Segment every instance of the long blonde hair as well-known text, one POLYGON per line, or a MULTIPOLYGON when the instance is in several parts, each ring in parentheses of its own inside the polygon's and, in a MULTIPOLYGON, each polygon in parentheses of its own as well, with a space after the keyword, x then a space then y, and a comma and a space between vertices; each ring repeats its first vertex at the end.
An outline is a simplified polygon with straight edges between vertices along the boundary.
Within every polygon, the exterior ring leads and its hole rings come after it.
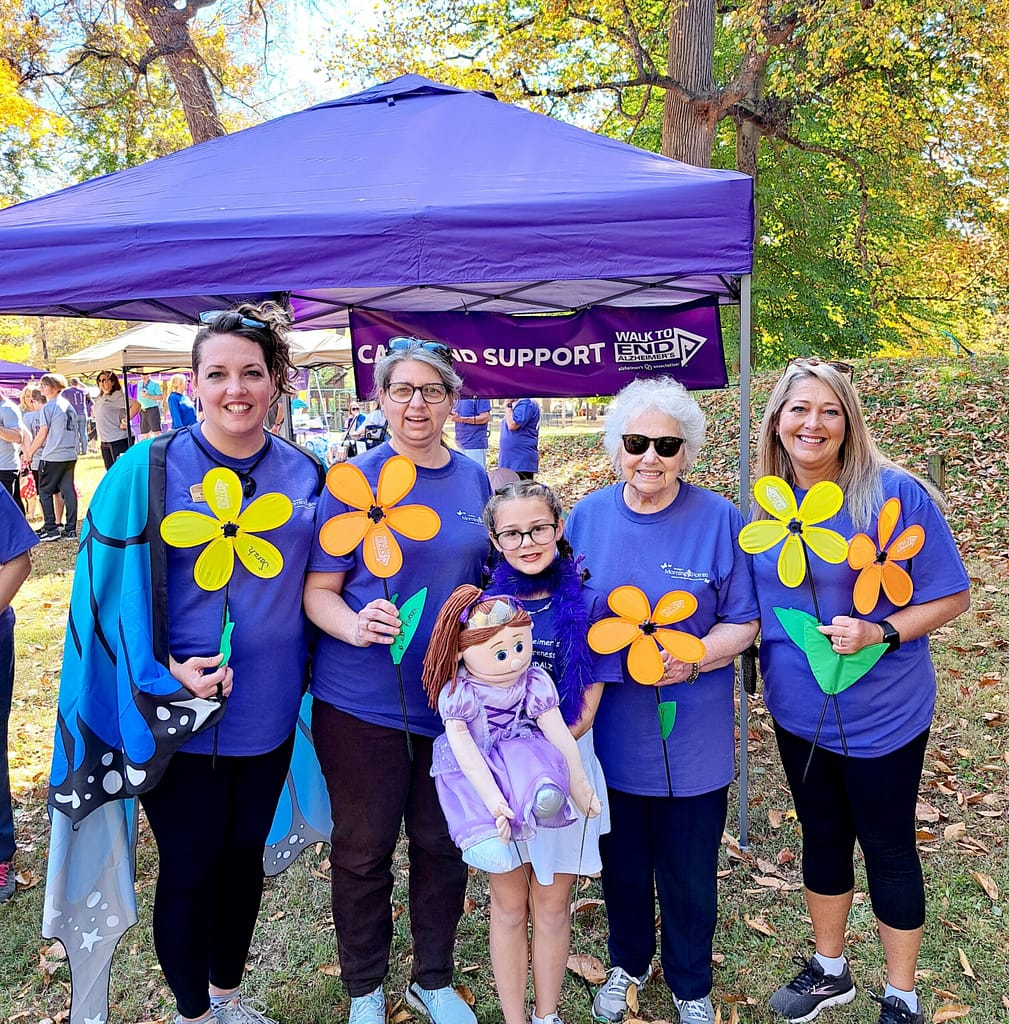
MULTIPOLYGON (((796 480, 791 460, 778 435, 778 426, 780 415, 793 390, 802 380, 816 379, 834 392, 844 412, 846 431, 839 453, 840 468, 835 481, 842 489, 848 514, 858 530, 869 531, 883 503, 882 473, 884 469, 892 469, 911 476, 920 483, 941 509, 946 510, 946 500, 931 484, 897 464, 883 454, 869 433, 857 392, 848 376, 827 363, 809 360, 789 364, 771 392, 759 431, 756 453, 756 478, 771 475, 778 476, 794 487, 796 480)), ((756 503, 753 507, 754 518, 770 518, 756 503)))

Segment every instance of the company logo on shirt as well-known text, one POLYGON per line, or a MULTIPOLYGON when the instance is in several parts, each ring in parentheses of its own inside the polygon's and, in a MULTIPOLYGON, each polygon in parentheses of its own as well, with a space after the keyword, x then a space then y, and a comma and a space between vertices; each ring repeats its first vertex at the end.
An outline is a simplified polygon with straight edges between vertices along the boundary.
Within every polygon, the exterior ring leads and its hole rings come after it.
POLYGON ((710 574, 703 572, 697 572, 687 568, 675 566, 668 562, 660 563, 659 569, 666 575, 673 579, 691 581, 698 581, 706 584, 711 582, 712 578, 710 574))
POLYGON ((482 528, 484 526, 482 517, 461 509, 456 512, 457 517, 470 524, 478 526, 482 528))

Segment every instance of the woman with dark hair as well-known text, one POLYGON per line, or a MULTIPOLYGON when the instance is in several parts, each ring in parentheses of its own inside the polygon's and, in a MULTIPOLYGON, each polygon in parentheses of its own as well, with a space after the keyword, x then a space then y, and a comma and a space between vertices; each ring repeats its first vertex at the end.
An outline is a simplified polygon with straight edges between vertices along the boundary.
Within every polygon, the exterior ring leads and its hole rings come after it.
POLYGON ((583 553, 594 585, 608 595, 617 587, 636 586, 656 611, 667 592, 686 591, 697 607, 677 628, 702 640, 705 653, 698 661, 683 661, 664 650, 651 685, 640 685, 626 666, 620 683, 605 686, 594 723, 595 747, 607 781, 612 831, 600 839, 603 891, 609 922, 610 974, 592 1002, 595 1020, 616 1022, 626 1014, 629 986, 648 982, 656 949, 655 895, 660 907, 662 978, 671 991, 682 1024, 713 1024, 711 948, 717 919, 717 862, 727 811, 727 793, 735 771, 733 659, 752 642, 757 630, 757 607, 748 560, 736 543, 743 517, 727 499, 688 482, 686 475, 697 456, 705 435, 705 414, 680 383, 667 377, 634 380, 620 392, 606 417, 604 440, 621 480, 578 501, 569 516, 566 533, 576 553, 583 553), (675 702, 675 725, 669 732, 657 713, 657 694, 663 702, 675 702))
MULTIPOLYGON (((305 595, 306 612, 323 633, 316 647, 313 670, 313 735, 332 804, 332 908, 344 983, 351 997, 350 1024, 385 1024, 386 1008, 383 982, 388 970, 392 937, 392 859, 403 821, 409 841, 411 926, 414 943, 407 1002, 437 1024, 474 1024, 473 1013, 452 988, 454 935, 462 910, 468 870, 449 834, 430 772, 433 740, 443 730, 421 684, 423 654, 439 607, 459 584, 479 584, 489 546, 480 515, 490 491, 486 473, 476 463, 445 445, 442 432, 462 385, 446 345, 414 338, 395 338, 375 367, 375 396, 388 425, 388 439, 354 459, 374 492, 382 469, 394 455, 406 456, 416 467, 416 480, 408 499, 437 511, 441 525, 436 539, 425 543, 400 538, 404 563, 391 582, 402 603, 426 587, 426 597, 414 637, 400 663, 402 690, 389 647, 402 628, 399 608, 385 597, 384 584, 367 569, 359 548, 343 556, 328 555, 317 541, 310 563, 305 595)), ((318 507, 319 524, 349 509, 327 490, 318 507)))
POLYGON ((277 395, 291 388, 286 313, 273 303, 205 314, 191 353, 197 390, 206 416, 203 421, 134 446, 111 466, 94 495, 82 534, 64 661, 57 737, 70 737, 85 723, 86 749, 56 750, 51 791, 54 807, 81 818, 109 799, 139 795, 158 846, 159 866, 153 921, 156 952, 178 1007, 177 1024, 268 1024, 270 1019, 240 989, 262 894, 264 848, 290 761, 303 690, 309 638, 301 599, 323 469, 309 454, 263 429, 268 408, 277 395), (110 723, 88 721, 123 696, 117 675, 128 670, 135 703, 119 712, 119 743, 109 741, 110 723), (156 748, 141 764, 136 751, 156 748))
MULTIPOLYGON (((768 400, 757 444, 757 476, 785 482, 800 507, 813 487, 835 489, 834 515, 814 519, 818 531, 832 530, 841 542, 840 560, 825 560, 807 545, 804 577, 784 583, 779 574, 779 547, 750 546, 761 613, 760 661, 765 695, 803 834, 803 874, 816 948, 813 958, 797 957, 798 975, 772 995, 770 1007, 790 1022, 811 1021, 822 1009, 851 1002, 856 992, 844 953, 845 930, 854 890, 853 856, 856 839, 864 856, 869 892, 886 958, 887 984, 880 1002, 880 1024, 921 1024, 924 1019, 914 984, 925 915, 923 877, 916 848, 915 807, 936 694, 935 676, 927 635, 969 607, 968 578, 943 515, 944 500, 934 489, 884 456, 870 437, 848 366, 801 358, 790 363, 768 400), (778 613, 784 608, 808 614, 839 658, 877 656, 849 687, 831 697, 834 708, 816 725, 825 701, 804 648, 792 639, 778 613), (867 570, 887 585, 867 594, 860 581, 867 570)), ((754 520, 771 518, 756 504, 754 520)))
POLYGON ((110 370, 101 370, 95 379, 100 391, 93 403, 96 430, 100 444, 100 448, 106 470, 110 468, 117 459, 126 452, 129 446, 128 427, 129 408, 117 374, 110 370))

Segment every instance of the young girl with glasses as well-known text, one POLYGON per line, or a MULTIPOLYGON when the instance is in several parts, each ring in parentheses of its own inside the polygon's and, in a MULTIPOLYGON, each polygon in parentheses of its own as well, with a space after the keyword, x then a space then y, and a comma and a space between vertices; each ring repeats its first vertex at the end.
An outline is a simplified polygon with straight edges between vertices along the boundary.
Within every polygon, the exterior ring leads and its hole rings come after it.
POLYGON ((588 625, 608 614, 604 595, 586 585, 563 535, 562 507, 556 495, 543 484, 523 480, 505 485, 492 496, 484 510, 484 521, 499 557, 487 592, 519 597, 533 622, 533 662, 549 672, 558 689, 561 715, 576 740, 586 774, 601 803, 601 813, 586 820, 582 814, 570 828, 539 829, 531 840, 510 845, 511 868, 490 876, 491 910, 490 935, 491 958, 505 1024, 524 1024, 526 982, 529 959, 528 922, 532 921, 532 968, 535 1000, 531 1024, 561 1024, 557 1011, 570 941, 569 905, 575 876, 600 871, 599 836, 610 829, 604 777, 593 749, 591 726, 605 682, 620 679, 619 656, 600 657, 587 648, 588 625))

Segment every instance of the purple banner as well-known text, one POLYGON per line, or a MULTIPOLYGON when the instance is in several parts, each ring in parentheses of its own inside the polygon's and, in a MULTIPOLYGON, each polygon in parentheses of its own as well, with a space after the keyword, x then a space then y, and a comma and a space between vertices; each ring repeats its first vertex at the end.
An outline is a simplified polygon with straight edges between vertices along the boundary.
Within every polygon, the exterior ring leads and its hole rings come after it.
POLYGON ((388 339, 398 336, 412 336, 445 342, 453 349, 454 366, 464 379, 463 395, 487 397, 583 397, 614 394, 634 378, 669 374, 691 390, 724 388, 727 383, 717 298, 712 297, 676 307, 629 308, 597 306, 573 314, 518 316, 494 313, 369 311, 352 309, 349 315, 356 385, 360 398, 372 394, 374 363, 383 356, 388 339))

